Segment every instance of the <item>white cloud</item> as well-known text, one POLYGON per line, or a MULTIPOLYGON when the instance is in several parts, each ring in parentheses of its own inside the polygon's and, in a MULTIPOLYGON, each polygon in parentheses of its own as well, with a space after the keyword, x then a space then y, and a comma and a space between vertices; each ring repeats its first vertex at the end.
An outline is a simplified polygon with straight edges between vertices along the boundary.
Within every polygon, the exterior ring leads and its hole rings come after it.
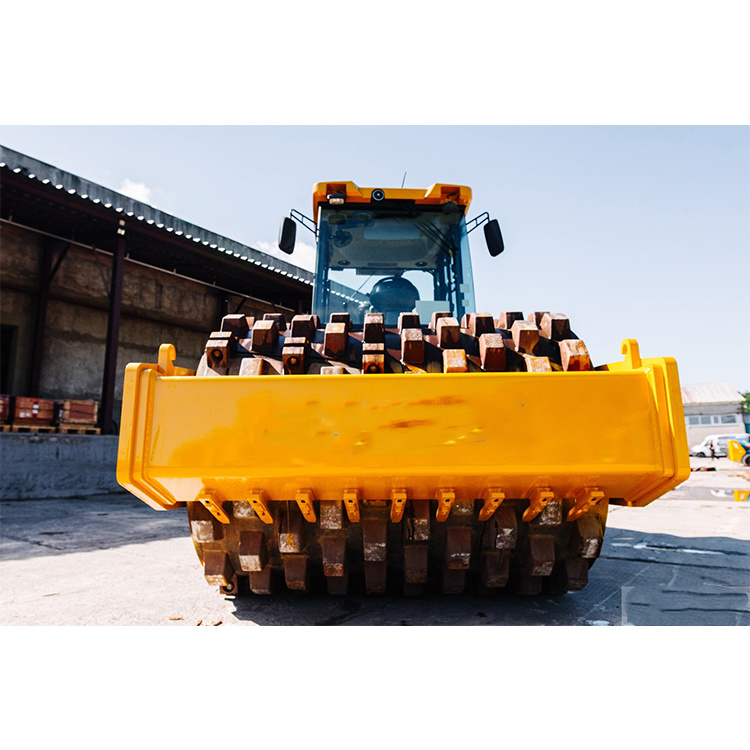
POLYGON ((289 255, 279 250, 277 242, 260 241, 253 243, 252 246, 261 251, 268 254, 286 261, 297 266, 313 272, 315 271, 315 247, 306 243, 297 241, 293 253, 289 255))
POLYGON ((118 190, 121 193, 138 201, 149 204, 151 200, 151 189, 143 183, 134 182, 126 178, 122 182, 118 190))

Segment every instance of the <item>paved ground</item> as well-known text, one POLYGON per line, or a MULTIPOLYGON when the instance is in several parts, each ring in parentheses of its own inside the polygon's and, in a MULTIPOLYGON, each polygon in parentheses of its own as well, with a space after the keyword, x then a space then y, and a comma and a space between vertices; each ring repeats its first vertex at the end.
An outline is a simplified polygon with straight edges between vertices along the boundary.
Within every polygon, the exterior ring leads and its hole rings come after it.
MULTIPOLYGON (((185 511, 159 513, 128 495, 118 494, 75 499, 6 501, 0 505, 0 624, 27 625, 344 625, 709 625, 750 625, 750 502, 735 503, 730 489, 750 486, 750 473, 725 459, 714 461, 716 472, 694 472, 687 483, 645 509, 611 508, 602 555, 591 570, 587 589, 560 597, 522 597, 510 595, 445 597, 436 595, 423 598, 306 595, 284 594, 277 597, 224 598, 205 583, 187 531, 185 511)), ((711 460, 694 460, 694 466, 711 466, 711 460)))

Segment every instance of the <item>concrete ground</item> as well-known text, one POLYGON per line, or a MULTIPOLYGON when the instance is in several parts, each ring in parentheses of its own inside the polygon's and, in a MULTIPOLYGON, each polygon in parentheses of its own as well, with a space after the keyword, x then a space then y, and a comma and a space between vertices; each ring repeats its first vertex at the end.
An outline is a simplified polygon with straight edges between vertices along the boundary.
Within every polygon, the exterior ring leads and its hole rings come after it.
MULTIPOLYGON (((521 597, 500 592, 496 595, 430 596, 414 599, 388 595, 335 597, 286 593, 273 597, 224 598, 205 582, 188 533, 185 511, 156 512, 126 493, 69 499, 4 501, 0 506, 0 625, 162 625, 167 626, 296 625, 750 625, 750 502, 734 502, 732 488, 750 488, 750 472, 723 458, 712 462, 717 471, 693 472, 688 482, 644 509, 611 508, 602 554, 591 570, 587 588, 559 597, 521 597)), ((694 467, 711 467, 711 460, 693 459, 694 467)))

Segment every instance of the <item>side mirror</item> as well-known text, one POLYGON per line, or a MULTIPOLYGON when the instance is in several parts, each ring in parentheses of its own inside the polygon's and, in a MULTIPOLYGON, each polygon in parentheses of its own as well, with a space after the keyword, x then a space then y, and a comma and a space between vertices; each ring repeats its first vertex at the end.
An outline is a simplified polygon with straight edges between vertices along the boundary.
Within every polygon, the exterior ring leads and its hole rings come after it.
POLYGON ((278 242, 279 249, 288 254, 292 253, 294 249, 296 237, 296 223, 291 217, 284 217, 281 223, 278 242))
POLYGON ((486 242, 489 252, 492 257, 495 257, 502 253, 504 249, 504 243, 498 220, 493 218, 484 225, 484 233, 486 242))

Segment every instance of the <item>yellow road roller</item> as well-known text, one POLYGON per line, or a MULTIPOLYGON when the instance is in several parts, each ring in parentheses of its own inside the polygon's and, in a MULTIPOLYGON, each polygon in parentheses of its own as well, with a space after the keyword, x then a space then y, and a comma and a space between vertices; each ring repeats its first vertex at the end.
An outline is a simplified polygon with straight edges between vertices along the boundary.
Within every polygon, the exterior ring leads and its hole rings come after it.
POLYGON ((361 188, 351 182, 324 182, 313 186, 313 221, 294 211, 282 220, 279 248, 292 253, 299 222, 315 233, 317 253, 312 311, 291 317, 226 315, 209 338, 195 371, 174 366, 175 347, 163 343, 154 363, 126 367, 117 471, 118 482, 156 510, 186 508, 190 532, 207 581, 226 595, 294 590, 345 593, 498 591, 554 594, 583 588, 602 546, 608 505, 644 506, 688 479, 690 468, 677 366, 672 358, 642 358, 635 339, 622 341, 622 361, 596 366, 565 315, 545 311, 476 313, 468 235, 481 226, 491 256, 504 251, 499 223, 485 214, 467 222, 470 188, 437 183, 426 189, 361 188))

